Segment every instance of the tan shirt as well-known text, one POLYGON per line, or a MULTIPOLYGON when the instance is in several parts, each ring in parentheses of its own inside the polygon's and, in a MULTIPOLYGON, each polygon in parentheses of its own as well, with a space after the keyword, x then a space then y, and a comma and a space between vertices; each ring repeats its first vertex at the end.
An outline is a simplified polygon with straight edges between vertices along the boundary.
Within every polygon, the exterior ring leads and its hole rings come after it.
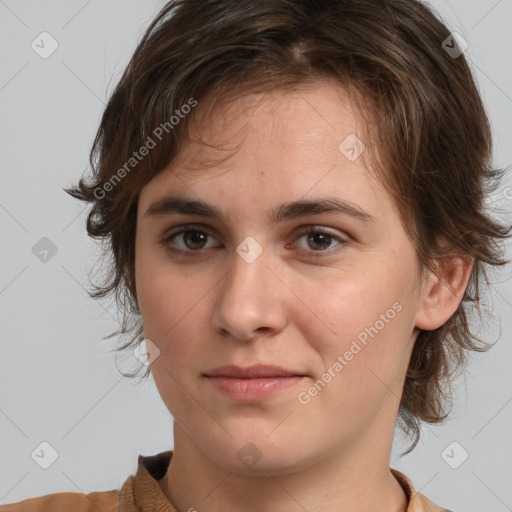
MULTIPOLYGON (((138 457, 138 467, 136 475, 131 475, 124 483, 120 491, 116 490, 100 492, 92 492, 87 494, 67 492, 49 494, 44 496, 28 499, 15 503, 0 506, 0 512, 177 512, 157 483, 165 475, 172 456, 172 451, 166 451, 155 455, 138 457)), ((417 493, 405 475, 391 468, 391 471, 403 487, 409 502, 407 512, 451 512, 437 506, 421 494, 417 493)))

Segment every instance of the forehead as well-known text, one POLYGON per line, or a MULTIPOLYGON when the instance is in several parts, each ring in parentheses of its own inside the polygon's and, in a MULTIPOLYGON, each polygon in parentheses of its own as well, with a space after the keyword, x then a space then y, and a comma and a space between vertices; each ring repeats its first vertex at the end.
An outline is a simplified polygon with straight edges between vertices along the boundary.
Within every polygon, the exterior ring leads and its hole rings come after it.
MULTIPOLYGON (((284 90, 278 89, 257 93, 247 93, 218 97, 211 95, 201 100, 192 115, 188 129, 188 136, 173 163, 176 172, 202 170, 210 166, 219 169, 231 166, 226 161, 240 153, 238 160, 258 160, 263 168, 268 161, 285 160, 290 164, 333 165, 340 157, 340 145, 345 139, 358 135, 360 139, 366 138, 365 130, 366 124, 354 107, 348 90, 332 79, 326 79, 284 90)), ((359 163, 363 163, 366 155, 362 154, 359 163)), ((368 147, 372 141, 365 140, 364 144, 368 147)))
POLYGON ((246 214, 256 215, 258 206, 265 206, 266 211, 276 208, 286 202, 323 197, 338 197, 379 214, 389 207, 380 182, 369 168, 365 156, 371 141, 363 140, 364 134, 369 132, 346 90, 334 81, 327 80, 292 90, 276 90, 260 93, 246 94, 227 99, 206 98, 198 103, 189 124, 189 136, 172 162, 143 189, 140 199, 141 208, 146 208, 159 197, 179 194, 217 204, 220 208, 246 214))

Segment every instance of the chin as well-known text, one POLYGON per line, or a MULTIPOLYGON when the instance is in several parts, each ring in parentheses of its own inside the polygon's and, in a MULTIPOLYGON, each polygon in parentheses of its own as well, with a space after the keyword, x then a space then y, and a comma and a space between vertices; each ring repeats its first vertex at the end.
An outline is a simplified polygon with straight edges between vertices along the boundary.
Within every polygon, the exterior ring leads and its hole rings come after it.
POLYGON ((271 442, 265 438, 266 433, 261 436, 261 441, 250 441, 246 435, 232 438, 225 444, 219 443, 214 443, 215 449, 207 451, 213 462, 228 471, 239 474, 257 476, 284 475, 292 473, 314 464, 320 457, 318 453, 311 453, 311 446, 307 452, 297 449, 297 440, 292 441, 292 436, 288 437, 288 447, 285 439, 277 437, 271 442))

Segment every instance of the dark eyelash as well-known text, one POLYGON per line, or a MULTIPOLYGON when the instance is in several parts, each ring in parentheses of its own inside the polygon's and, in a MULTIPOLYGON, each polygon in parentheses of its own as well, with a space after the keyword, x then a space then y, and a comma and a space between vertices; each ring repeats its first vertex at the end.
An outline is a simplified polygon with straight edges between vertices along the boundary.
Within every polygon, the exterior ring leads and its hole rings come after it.
MULTIPOLYGON (((311 258, 315 258, 328 256, 341 249, 341 246, 345 245, 346 241, 339 237, 320 227, 313 225, 308 225, 297 234, 295 238, 300 238, 311 233, 320 234, 324 234, 334 239, 339 242, 339 245, 324 251, 306 251, 305 257, 311 258)), ((191 255, 195 253, 201 253, 202 251, 185 250, 173 248, 167 245, 172 238, 187 232, 192 232, 204 234, 212 237, 216 237, 213 233, 201 227, 192 225, 187 225, 179 228, 164 236, 160 243, 163 246, 169 251, 178 254, 187 255, 191 255)))
POLYGON ((193 251, 189 250, 187 251, 170 247, 167 245, 170 240, 175 237, 184 233, 188 232, 192 232, 205 234, 209 236, 214 237, 212 233, 206 230, 202 227, 197 227, 193 225, 189 225, 180 227, 176 230, 169 233, 164 236, 160 243, 165 249, 171 252, 178 254, 185 254, 198 253, 202 251, 193 251))
POLYGON ((305 228, 298 233, 297 238, 300 238, 305 235, 312 233, 319 234, 323 234, 328 236, 334 239, 340 243, 336 246, 324 251, 306 251, 306 257, 310 258, 314 258, 325 257, 333 254, 341 250, 342 246, 346 244, 346 241, 339 237, 331 233, 327 230, 323 228, 310 225, 305 228))

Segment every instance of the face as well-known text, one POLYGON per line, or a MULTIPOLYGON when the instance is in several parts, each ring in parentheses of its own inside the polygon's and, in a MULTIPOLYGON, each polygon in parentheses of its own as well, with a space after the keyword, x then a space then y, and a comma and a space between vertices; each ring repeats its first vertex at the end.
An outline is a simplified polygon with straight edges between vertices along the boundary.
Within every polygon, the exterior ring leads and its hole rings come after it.
POLYGON ((279 91, 243 96, 208 113, 198 104, 188 140, 174 161, 142 189, 139 199, 136 242, 136 289, 146 337, 161 351, 150 366, 159 392, 185 439, 223 467, 239 472, 247 471, 248 455, 258 462, 251 470, 286 472, 311 465, 334 454, 356 455, 366 446, 372 448, 391 441, 396 413, 416 331, 415 320, 419 310, 420 267, 413 247, 402 226, 392 198, 364 162, 364 153, 352 134, 361 134, 361 122, 344 89, 330 81, 321 81, 314 87, 293 92, 279 91), (244 369, 258 365, 273 365, 282 370, 254 368, 254 374, 238 376, 220 368, 228 364, 244 369), (189 201, 208 203, 200 210, 189 201))

